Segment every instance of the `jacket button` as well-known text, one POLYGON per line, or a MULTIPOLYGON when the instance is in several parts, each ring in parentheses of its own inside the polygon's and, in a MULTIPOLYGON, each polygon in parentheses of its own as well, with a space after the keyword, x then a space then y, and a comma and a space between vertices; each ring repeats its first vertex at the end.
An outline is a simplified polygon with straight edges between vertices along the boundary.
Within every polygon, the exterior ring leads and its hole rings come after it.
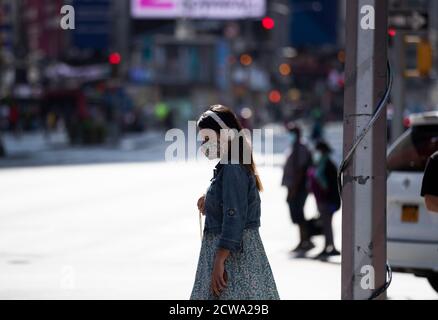
POLYGON ((228 211, 228 215, 231 216, 233 216, 235 214, 235 210, 233 209, 229 209, 228 211))

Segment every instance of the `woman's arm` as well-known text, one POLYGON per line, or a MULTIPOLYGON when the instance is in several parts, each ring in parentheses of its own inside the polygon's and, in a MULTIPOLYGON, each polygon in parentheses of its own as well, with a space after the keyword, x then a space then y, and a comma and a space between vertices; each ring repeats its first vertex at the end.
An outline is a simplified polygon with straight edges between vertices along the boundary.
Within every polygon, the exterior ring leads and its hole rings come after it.
POLYGON ((204 216, 205 214, 205 194, 204 194, 198 199, 197 204, 198 209, 204 216))
POLYGON ((247 217, 248 205, 248 197, 249 179, 248 174, 243 166, 236 164, 229 164, 224 166, 223 171, 222 184, 222 207, 223 213, 222 230, 220 239, 218 245, 219 248, 227 249, 232 252, 236 252, 240 250, 243 233, 247 217))
POLYGON ((248 201, 247 196, 249 184, 249 178, 244 168, 239 165, 224 165, 222 180, 223 186, 222 197, 223 211, 222 232, 218 243, 212 275, 212 290, 217 296, 226 287, 227 277, 225 266, 225 262, 232 251, 237 252, 241 247, 241 243, 248 210, 248 201))
POLYGON ((438 213, 438 196, 437 196, 426 194, 425 197, 425 203, 428 210, 432 212, 438 213))

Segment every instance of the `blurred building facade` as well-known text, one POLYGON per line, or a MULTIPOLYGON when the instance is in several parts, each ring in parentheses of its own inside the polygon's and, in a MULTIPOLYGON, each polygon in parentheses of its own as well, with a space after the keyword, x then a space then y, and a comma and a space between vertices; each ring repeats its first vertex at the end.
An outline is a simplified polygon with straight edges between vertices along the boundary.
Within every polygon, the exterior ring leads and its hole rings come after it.
MULTIPOLYGON (((342 105, 342 51, 342 38, 339 37, 341 1, 320 1, 276 0, 263 2, 264 12, 255 18, 249 15, 233 19, 218 18, 213 15, 203 19, 193 19, 189 17, 170 15, 164 17, 145 16, 134 15, 131 27, 133 44, 130 74, 131 80, 143 86, 148 85, 157 90, 151 97, 172 97, 176 102, 170 104, 181 104, 194 107, 186 113, 198 113, 209 104, 219 102, 231 105, 236 109, 252 116, 255 123, 283 120, 311 113, 312 109, 324 105, 328 112, 335 110, 340 117, 342 105), (305 97, 314 93, 314 87, 319 85, 322 92, 317 99, 305 97), (334 88, 335 92, 326 92, 320 87, 334 88), (328 83, 330 73, 335 84, 330 87, 328 83)), ((184 108, 175 108, 178 112, 184 108)))
POLYGON ((141 130, 156 127, 182 126, 186 120, 193 119, 210 104, 222 103, 232 106, 248 126, 312 115, 316 109, 332 118, 340 117, 342 106, 343 74, 343 28, 342 9, 346 0, 329 0, 313 1, 293 0, 253 1, 251 6, 244 7, 246 1, 226 2, 219 9, 217 1, 200 0, 184 2, 187 8, 177 8, 178 1, 61 0, 48 1, 36 0, 0 0, 0 23, 2 34, 0 50, 2 67, 2 95, 3 105, 17 104, 21 115, 31 110, 35 119, 26 128, 52 128, 61 119, 69 131, 76 132, 78 124, 88 119, 88 126, 94 127, 99 123, 108 132, 114 121, 121 130, 141 130), (67 3, 75 8, 75 30, 60 29, 60 8, 67 3))

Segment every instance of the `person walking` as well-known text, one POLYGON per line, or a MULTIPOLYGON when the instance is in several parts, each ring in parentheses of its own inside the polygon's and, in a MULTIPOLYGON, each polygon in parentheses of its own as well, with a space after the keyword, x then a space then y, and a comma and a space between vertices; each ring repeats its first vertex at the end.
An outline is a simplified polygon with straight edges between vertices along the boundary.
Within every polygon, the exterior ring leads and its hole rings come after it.
POLYGON ((259 232, 261 213, 261 201, 259 193, 263 188, 254 163, 251 148, 242 132, 242 127, 235 114, 228 108, 221 105, 215 105, 202 115, 197 123, 202 141, 202 150, 206 157, 213 160, 221 159, 215 167, 211 183, 206 194, 198 200, 198 209, 206 216, 202 242, 193 289, 191 295, 191 300, 278 300, 279 296, 274 278, 259 232))
POLYGON ((335 248, 333 236, 332 219, 335 212, 339 210, 341 201, 338 191, 337 182, 337 168, 330 158, 330 154, 332 151, 329 145, 322 141, 316 142, 315 151, 313 154, 314 167, 309 169, 310 187, 315 197, 322 224, 323 233, 325 237, 325 245, 323 251, 315 258, 324 260, 331 256, 340 255, 340 252, 335 248))
POLYGON ((308 225, 305 218, 304 209, 305 203, 308 195, 307 184, 307 171, 311 164, 311 154, 306 145, 301 142, 301 130, 299 126, 293 123, 289 123, 287 126, 290 136, 292 150, 285 163, 282 181, 282 185, 287 187, 287 201, 289 208, 291 217, 293 224, 297 225, 299 229, 300 239, 299 243, 296 248, 292 250, 292 252, 302 254, 314 248, 314 245, 311 240, 308 225))

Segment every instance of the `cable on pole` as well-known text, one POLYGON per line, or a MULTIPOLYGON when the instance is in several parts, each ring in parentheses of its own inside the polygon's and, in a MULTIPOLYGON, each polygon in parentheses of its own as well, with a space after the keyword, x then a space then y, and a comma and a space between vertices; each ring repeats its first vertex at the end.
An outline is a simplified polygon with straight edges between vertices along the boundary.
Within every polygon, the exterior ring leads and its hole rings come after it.
MULTIPOLYGON (((384 110, 388 103, 393 83, 393 76, 390 62, 388 59, 387 64, 388 78, 385 93, 379 102, 375 111, 374 112, 372 117, 366 127, 362 130, 361 134, 357 137, 353 145, 350 149, 346 154, 339 167, 337 180, 338 184, 338 191, 342 200, 343 180, 343 174, 345 170, 350 163, 358 147, 365 137, 366 135, 374 125, 384 110)), ((387 261, 386 266, 387 277, 384 285, 374 291, 368 300, 373 300, 377 298, 386 291, 389 287, 392 281, 392 269, 387 261)))

